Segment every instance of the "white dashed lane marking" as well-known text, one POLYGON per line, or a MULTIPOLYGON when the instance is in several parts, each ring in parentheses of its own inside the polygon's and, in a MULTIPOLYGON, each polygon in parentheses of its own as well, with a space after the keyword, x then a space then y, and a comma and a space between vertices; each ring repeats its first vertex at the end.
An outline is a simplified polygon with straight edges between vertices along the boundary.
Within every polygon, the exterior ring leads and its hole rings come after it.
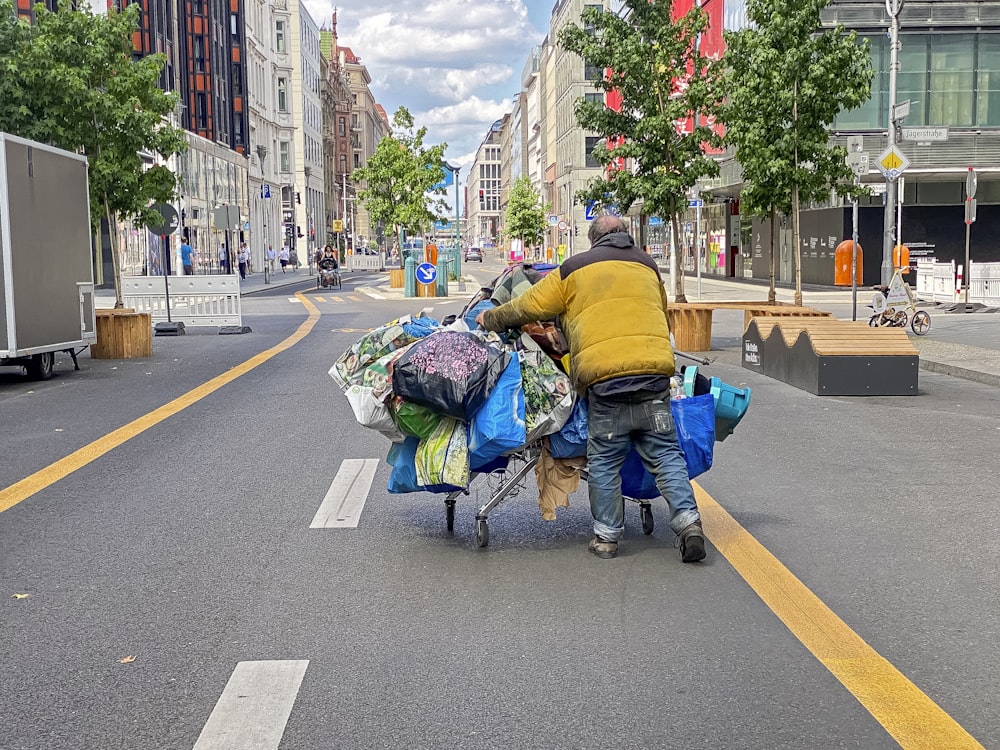
POLYGON ((308 660, 274 660, 270 661, 250 661, 238 663, 192 750, 277 750, 307 667, 308 660))
POLYGON ((312 522, 309 528, 353 528, 357 527, 377 469, 380 462, 378 459, 345 459, 342 464, 312 522))

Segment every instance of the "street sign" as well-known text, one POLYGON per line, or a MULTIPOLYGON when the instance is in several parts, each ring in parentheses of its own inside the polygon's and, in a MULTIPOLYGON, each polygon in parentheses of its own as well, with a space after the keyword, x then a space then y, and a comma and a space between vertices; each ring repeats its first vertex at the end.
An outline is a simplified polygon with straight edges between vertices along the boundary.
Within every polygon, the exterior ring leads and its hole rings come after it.
POLYGON ((557 225, 560 232, 566 232, 569 228, 569 223, 564 220, 560 220, 557 225))
POLYGON ((890 181, 894 181, 910 166, 911 162, 895 145, 891 145, 879 156, 876 165, 885 178, 890 181))
POLYGON ((974 198, 977 192, 978 180, 977 175, 973 167, 969 167, 966 182, 966 194, 967 198, 974 198))
POLYGON ((261 199, 271 199, 271 191, 269 183, 264 183, 261 188, 261 199))
POLYGON ((339 233, 343 232, 344 228, 343 220, 339 219, 335 219, 332 223, 332 232, 339 233))
POLYGON ((558 225, 559 219, 558 215, 554 214, 550 214, 547 216, 547 220, 549 227, 554 227, 558 225))
POLYGON ((664 225, 664 221, 661 217, 655 216, 650 216, 648 222, 648 226, 652 227, 656 227, 664 225))
POLYGON ((435 282, 437 274, 436 267, 430 263, 420 263, 415 270, 416 280, 421 283, 428 284, 435 282))
POLYGON ((150 232, 159 236, 166 236, 174 233, 179 226, 179 217, 176 210, 170 204, 156 203, 150 207, 159 214, 161 221, 151 221, 146 225, 150 232))
POLYGON ((698 199, 696 200, 689 200, 689 207, 697 208, 705 206, 703 200, 698 199))
POLYGON ((856 176, 860 177, 868 173, 870 168, 870 155, 866 152, 853 152, 848 154, 846 161, 847 164, 852 170, 856 176))
POLYGON ((860 135, 855 135, 847 137, 847 149, 849 153, 861 153, 864 149, 863 144, 865 139, 860 135))
POLYGON ((976 222, 977 203, 976 199, 970 198, 965 201, 965 223, 968 225, 976 222))
POLYGON ((906 118, 910 111, 910 100, 905 101, 894 105, 892 109, 892 118, 894 122, 906 118))
POLYGON ((924 142, 943 142, 948 140, 949 136, 949 129, 946 127, 904 127, 900 129, 903 141, 924 142))
POLYGON ((445 230, 449 229, 451 225, 448 220, 437 220, 434 224, 434 230, 445 230))
POLYGON ((585 217, 585 221, 593 221, 596 217, 596 201, 591 200, 586 202, 585 217))

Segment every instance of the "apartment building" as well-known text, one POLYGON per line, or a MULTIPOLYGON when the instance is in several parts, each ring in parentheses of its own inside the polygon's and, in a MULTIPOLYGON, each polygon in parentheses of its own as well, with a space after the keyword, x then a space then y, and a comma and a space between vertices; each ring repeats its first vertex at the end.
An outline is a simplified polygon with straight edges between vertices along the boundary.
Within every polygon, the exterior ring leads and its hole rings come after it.
POLYGON ((320 58, 320 29, 301 0, 289 0, 289 49, 292 71, 292 77, 286 82, 288 104, 293 125, 292 146, 295 156, 291 189, 288 193, 294 224, 293 245, 299 263, 305 266, 312 264, 317 246, 322 247, 325 241, 325 199, 320 58))
POLYGON ((344 50, 340 48, 337 29, 337 11, 333 12, 331 29, 321 31, 321 52, 327 62, 327 67, 322 86, 323 116, 324 128, 323 139, 328 243, 334 245, 342 239, 346 240, 346 233, 342 231, 336 235, 333 231, 334 221, 342 221, 341 227, 347 228, 348 204, 347 198, 353 159, 353 148, 351 143, 352 97, 344 50))
POLYGON ((467 235, 471 245, 487 249, 495 247, 500 239, 501 217, 501 190, 503 182, 501 165, 503 160, 501 143, 503 120, 497 120, 490 128, 477 150, 467 183, 467 235))

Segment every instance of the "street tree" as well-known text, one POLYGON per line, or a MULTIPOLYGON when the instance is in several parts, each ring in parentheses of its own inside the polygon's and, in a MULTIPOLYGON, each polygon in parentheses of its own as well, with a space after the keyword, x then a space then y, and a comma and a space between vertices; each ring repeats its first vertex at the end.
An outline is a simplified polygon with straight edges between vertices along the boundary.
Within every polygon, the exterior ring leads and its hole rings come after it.
POLYGON ((546 227, 547 206, 543 205, 541 198, 526 175, 522 175, 516 179, 510 190, 505 216, 504 234, 509 238, 520 240, 524 247, 539 244, 542 240, 546 227))
POLYGON ((721 64, 700 54, 697 37, 707 29, 708 15, 697 6, 676 19, 674 0, 624 0, 624 10, 619 15, 587 6, 582 15, 584 27, 569 23, 560 31, 559 40, 564 47, 604 73, 591 84, 620 98, 621 107, 580 99, 575 106, 580 126, 606 139, 593 150, 593 156, 605 170, 605 177, 593 179, 574 199, 594 201, 596 205, 625 213, 636 201, 642 201, 644 213, 670 218, 674 243, 675 299, 685 301, 680 234, 680 215, 688 207, 689 194, 701 177, 718 175, 717 161, 705 153, 706 146, 717 146, 720 140, 712 128, 720 102, 721 64))
POLYGON ((175 196, 176 178, 164 161, 187 148, 184 133, 167 120, 177 105, 177 97, 157 87, 167 58, 160 53, 133 60, 132 35, 138 27, 139 5, 131 5, 120 11, 110 7, 106 14, 96 15, 88 7, 63 0, 55 13, 37 4, 34 25, 16 19, 10 0, 0 0, 0 78, 0 130, 86 155, 89 163, 90 216, 97 232, 102 219, 107 220, 111 241, 117 307, 121 307, 121 274, 117 228, 120 219, 142 224, 159 216, 149 208, 152 203, 169 201, 175 196))
MULTIPOLYGON (((843 195, 855 193, 851 171, 845 162, 846 150, 829 146, 830 128, 838 112, 859 107, 869 99, 873 74, 867 42, 860 42, 855 32, 846 33, 842 25, 823 31, 820 14, 830 0, 747 0, 748 28, 726 35, 727 91, 729 98, 722 115, 727 127, 727 140, 734 148, 750 190, 744 190, 743 202, 754 215, 772 214, 772 254, 774 250, 774 212, 791 214, 794 251, 795 304, 802 304, 800 214, 800 203, 825 199, 833 188, 843 195)), ((774 300, 774 261, 772 256, 770 299, 774 300)))
POLYGON ((401 106, 393 115, 393 132, 383 138, 366 164, 352 172, 351 179, 359 185, 358 199, 365 207, 374 222, 384 222, 386 226, 392 226, 397 238, 401 231, 420 233, 449 208, 444 198, 447 189, 440 185, 445 178, 444 155, 446 144, 425 146, 426 127, 415 128, 414 118, 406 108, 401 106))

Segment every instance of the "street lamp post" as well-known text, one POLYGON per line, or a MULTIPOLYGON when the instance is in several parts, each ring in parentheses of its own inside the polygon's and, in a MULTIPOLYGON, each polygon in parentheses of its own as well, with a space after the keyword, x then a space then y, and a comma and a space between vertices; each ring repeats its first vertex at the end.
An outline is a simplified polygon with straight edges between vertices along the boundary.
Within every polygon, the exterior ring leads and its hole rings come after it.
POLYGON ((455 194, 455 227, 456 257, 456 271, 457 279, 460 280, 462 272, 462 254, 460 230, 459 197, 459 181, 460 165, 455 165, 445 162, 445 166, 454 174, 455 194))
MULTIPOLYGON (((890 18, 890 41, 889 102, 888 145, 890 149, 897 144, 897 126, 896 107, 899 41, 899 16, 905 0, 885 0, 886 10, 890 18)), ((886 198, 884 220, 883 257, 881 267, 881 283, 886 286, 890 283, 893 273, 892 253, 896 238, 896 223, 897 183, 895 179, 886 179, 886 198)))

